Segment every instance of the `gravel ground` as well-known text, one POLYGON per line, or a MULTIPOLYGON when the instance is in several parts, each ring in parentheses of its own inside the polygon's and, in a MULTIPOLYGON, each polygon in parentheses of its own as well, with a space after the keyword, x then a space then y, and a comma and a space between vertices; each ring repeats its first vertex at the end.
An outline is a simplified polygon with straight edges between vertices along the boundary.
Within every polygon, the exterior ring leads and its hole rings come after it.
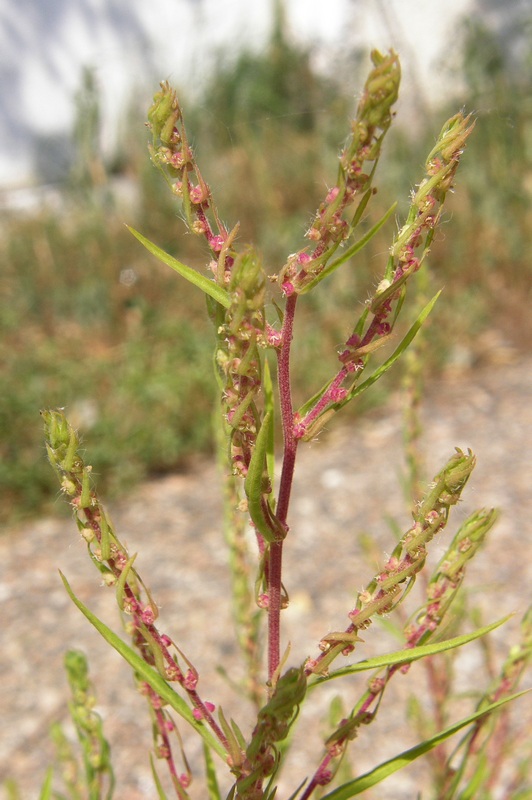
MULTIPOLYGON (((146 753, 150 738, 146 712, 118 655, 108 649, 65 595, 57 571, 61 568, 79 597, 112 627, 118 628, 113 593, 101 587, 71 520, 46 518, 7 532, 0 540, 2 627, 0 706, 3 734, 0 744, 0 775, 17 779, 24 800, 38 797, 39 787, 52 753, 47 731, 52 721, 65 719, 66 686, 61 665, 65 648, 79 648, 90 654, 90 664, 107 735, 111 741, 118 782, 115 799, 155 798, 146 753)), ((350 427, 338 427, 301 450, 293 498, 290 537, 286 545, 285 582, 292 601, 285 615, 285 639, 293 644, 289 662, 295 664, 316 651, 316 642, 327 632, 346 625, 354 594, 371 578, 373 565, 362 552, 360 533, 370 534, 381 557, 393 548, 388 517, 409 526, 400 491, 400 471, 402 467, 400 398, 395 397, 382 409, 350 427)), ((497 660, 517 638, 520 618, 530 602, 532 579, 532 361, 513 360, 449 378, 431 389, 423 408, 423 447, 429 475, 435 474, 457 446, 473 449, 479 461, 459 507, 453 512, 451 532, 434 541, 433 558, 438 559, 457 524, 477 507, 498 506, 502 517, 469 574, 469 603, 480 607, 486 622, 515 611, 515 618, 490 636, 497 660)), ((235 677, 239 676, 228 608, 227 558, 219 527, 220 496, 214 465, 201 462, 190 472, 145 484, 111 510, 115 526, 131 552, 139 552, 136 566, 161 606, 160 629, 168 631, 199 670, 202 695, 222 706, 246 728, 252 720, 215 668, 221 662, 235 677)), ((395 677, 377 718, 351 747, 358 773, 416 742, 417 736, 404 721, 402 701, 413 693, 426 705, 423 668, 417 665, 405 676, 395 677)), ((293 751, 290 780, 281 786, 278 800, 284 800, 314 764, 320 745, 327 705, 340 686, 332 683, 325 686, 315 712, 303 713, 302 741, 293 751)), ((413 800, 427 779, 427 769, 416 764, 364 796, 381 800, 413 800)), ((460 655, 456 666, 457 688, 463 692, 487 680, 479 649, 472 646, 460 655)), ((356 655, 361 658, 395 647, 382 625, 373 625, 356 655)), ((523 738, 532 734, 532 702, 525 697, 512 721, 523 738)), ((346 689, 347 697, 355 700, 366 680, 355 680, 346 689)), ((198 753, 194 738, 186 751, 193 763, 198 753)), ((190 795, 202 798, 199 779, 190 795)), ((529 672, 523 686, 532 685, 529 672)))

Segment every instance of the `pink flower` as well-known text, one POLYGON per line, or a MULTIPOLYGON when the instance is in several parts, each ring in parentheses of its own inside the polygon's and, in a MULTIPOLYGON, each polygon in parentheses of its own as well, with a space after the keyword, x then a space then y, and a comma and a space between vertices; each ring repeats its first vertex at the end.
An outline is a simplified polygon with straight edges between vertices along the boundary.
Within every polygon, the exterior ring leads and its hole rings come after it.
MULTIPOLYGON (((191 711, 196 720, 200 721, 204 718, 205 714, 203 708, 195 708, 191 711)), ((203 705, 203 707, 206 711, 210 713, 215 710, 215 705, 207 700, 203 705)))
POLYGON ((293 283, 290 281, 285 281, 281 286, 281 288, 283 292, 287 297, 291 296, 294 292, 295 291, 293 283))
POLYGON ((339 193, 339 189, 336 185, 335 187, 331 188, 327 194, 326 198, 326 202, 329 203, 333 202, 337 197, 339 193))

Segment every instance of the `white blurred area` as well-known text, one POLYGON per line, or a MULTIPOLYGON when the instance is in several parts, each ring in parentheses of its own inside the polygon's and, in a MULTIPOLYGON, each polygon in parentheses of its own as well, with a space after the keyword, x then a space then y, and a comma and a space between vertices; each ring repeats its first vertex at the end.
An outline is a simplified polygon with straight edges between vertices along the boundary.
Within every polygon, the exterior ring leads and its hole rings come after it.
MULTIPOLYGON (((192 97, 215 65, 218 52, 237 55, 242 47, 259 51, 269 40, 276 0, 65 0, 0 0, 0 189, 13 190, 53 182, 60 174, 73 124, 76 92, 80 89, 84 67, 93 70, 101 96, 103 152, 112 155, 134 93, 146 107, 160 79, 168 79, 192 97)), ((316 67, 325 70, 348 50, 395 47, 400 54, 405 78, 403 97, 421 95, 424 105, 431 102, 430 84, 436 78, 445 92, 446 73, 442 68, 443 51, 460 16, 467 12, 471 0, 446 0, 444 13, 441 4, 426 0, 304 0, 284 0, 288 33, 296 44, 311 47, 316 67)))

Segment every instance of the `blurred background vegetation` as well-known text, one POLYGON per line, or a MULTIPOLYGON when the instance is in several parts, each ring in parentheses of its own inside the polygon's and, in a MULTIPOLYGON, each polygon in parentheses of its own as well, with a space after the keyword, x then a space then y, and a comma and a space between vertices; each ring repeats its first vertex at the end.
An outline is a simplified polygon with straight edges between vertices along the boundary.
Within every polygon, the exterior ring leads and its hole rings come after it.
MULTIPOLYGON (((204 270, 206 255, 201 243, 185 232, 177 203, 147 156, 143 112, 130 110, 116 159, 106 164, 99 150, 99 97, 92 73, 86 71, 79 93, 69 176, 54 207, 45 206, 35 213, 8 213, 1 224, 0 248, 3 267, 0 356, 3 378, 0 406, 2 522, 12 522, 46 508, 57 496, 57 485, 44 456, 39 408, 65 405, 72 422, 81 429, 101 489, 109 497, 131 488, 142 478, 185 467, 196 452, 208 452, 214 394, 211 367, 213 339, 201 294, 151 258, 124 228, 124 221, 185 262, 204 270)), ((400 197, 398 220, 407 205, 411 186, 421 179, 424 159, 445 119, 463 105, 477 114, 477 126, 458 174, 458 191, 448 204, 445 223, 432 249, 429 278, 419 293, 446 290, 426 331, 429 375, 453 365, 468 370, 529 346, 532 330, 531 300, 532 56, 530 41, 517 49, 472 18, 463 26, 453 45, 460 50, 456 97, 439 109, 425 109, 414 126, 402 119, 390 133, 376 183, 379 189, 368 224, 400 197)), ((222 59, 201 97, 189 105, 183 95, 184 112, 202 171, 214 190, 223 219, 231 226, 240 219, 240 240, 258 244, 268 273, 277 272, 288 254, 303 246, 303 232, 336 171, 335 161, 367 67, 367 56, 352 60, 349 81, 326 78, 313 72, 309 53, 288 43, 280 17, 267 50, 259 55, 244 53, 230 64, 222 59)), ((335 352, 346 337, 370 286, 379 281, 395 225, 391 220, 376 242, 302 303, 300 324, 307 326, 295 359, 298 400, 323 382, 335 368, 335 352)), ((400 377, 400 367, 380 392, 388 391, 400 377)))

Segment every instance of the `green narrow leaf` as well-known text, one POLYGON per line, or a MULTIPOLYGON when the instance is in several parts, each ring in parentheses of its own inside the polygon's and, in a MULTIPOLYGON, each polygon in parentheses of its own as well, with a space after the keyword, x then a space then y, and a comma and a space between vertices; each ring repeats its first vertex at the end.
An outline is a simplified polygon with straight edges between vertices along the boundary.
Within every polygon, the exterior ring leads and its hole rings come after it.
POLYGON ((159 800, 168 800, 166 793, 165 793, 156 770, 152 754, 150 754, 150 762, 152 774, 156 789, 159 800))
POLYGON ((363 660, 351 665, 334 671, 327 676, 321 677, 314 682, 309 684, 309 690, 331 680, 371 669, 380 669, 400 664, 407 664, 425 657, 435 655, 467 644, 489 633, 505 623, 513 615, 511 614, 495 622, 471 632, 440 642, 424 645, 409 649, 403 649, 369 659, 363 660))
MULTIPOLYGON (((374 384, 384 373, 388 371, 395 362, 402 354, 413 340, 431 311, 441 293, 441 289, 424 308, 399 345, 389 358, 367 379, 363 382, 353 386, 344 400, 335 404, 327 409, 323 414, 330 414, 339 410, 354 398, 374 384)), ((327 383, 296 412, 301 419, 319 402, 331 385, 334 378, 327 383)), ((368 309, 367 308, 359 321, 356 329, 359 333, 366 318, 368 309)), ((307 435, 311 437, 315 435, 315 428, 311 425, 307 435)))
POLYGON ((366 306, 355 326, 352 333, 359 335, 357 336, 362 336, 365 328, 367 318, 369 314, 369 308, 370 307, 366 306))
POLYGON ((265 415, 270 414, 271 420, 267 447, 266 460, 268 477, 269 477, 273 493, 274 487, 275 457, 275 407, 273 383, 269 363, 267 358, 264 359, 263 380, 262 387, 263 385, 265 415))
POLYGON ((347 783, 324 796, 321 800, 348 800, 375 785, 394 773, 407 766, 415 760, 429 752, 441 743, 465 727, 475 722, 483 716, 492 712, 509 702, 522 696, 528 692, 519 692, 490 705, 466 718, 454 724, 427 740, 383 763, 356 779, 347 783))
POLYGON ((341 404, 343 405, 356 396, 359 395, 377 381, 397 360, 407 348, 416 336, 424 322, 431 312, 441 293, 441 289, 423 309, 399 345, 389 358, 367 379, 360 384, 354 386, 349 393, 347 399, 341 404))
POLYGON ((327 277, 363 248, 372 239, 393 213, 398 203, 394 203, 368 232, 347 249, 343 254, 332 262, 303 289, 300 293, 305 294, 325 278, 327 277))
POLYGON ((227 754, 221 743, 216 739, 205 725, 195 719, 188 705, 166 682, 157 671, 149 665, 131 648, 118 636, 91 612, 74 594, 65 576, 60 572, 61 579, 70 598, 77 607, 102 636, 127 662, 142 680, 146 681, 155 692, 165 701, 184 719, 196 730, 210 748, 214 750, 225 760, 227 754))
POLYGON ((88 508, 91 504, 91 494, 90 475, 89 470, 85 468, 82 473, 82 488, 81 493, 79 499, 79 507, 83 509, 88 508))
POLYGON ((196 286, 223 306, 228 309, 231 303, 229 294, 221 287, 216 283, 195 270, 179 261, 150 241, 130 226, 126 226, 131 233, 143 244, 146 249, 161 261, 173 269, 188 281, 196 286))
MULTIPOLYGON (((486 752, 482 752, 479 757, 478 764, 472 776, 467 785, 460 793, 460 800, 473 800, 481 796, 480 791, 484 785, 490 774, 488 758, 486 752)), ((456 782, 452 782, 456 785, 456 782)))
POLYGON ((205 763, 206 780, 209 800, 222 800, 219 788, 213 759, 210 751, 205 742, 203 744, 203 748, 205 763))
POLYGON ((253 387, 242 400, 237 407, 236 407, 229 423, 230 427, 237 430, 244 416, 250 405, 255 400, 255 390, 253 387))
POLYGON ((101 556, 101 561, 108 561, 110 557, 110 534, 109 525, 105 513, 102 513, 100 522, 101 538, 100 544, 101 556))
POLYGON ((240 766, 242 761, 242 752, 237 738, 232 728, 224 715, 221 705, 218 710, 218 718, 223 731, 229 744, 230 754, 233 762, 233 766, 240 766))
POLYGON ((46 773, 45 777, 39 796, 39 800, 51 800, 52 796, 53 767, 49 767, 46 773))
POLYGON ((247 744, 244 736, 240 728, 234 719, 231 718, 230 723, 235 736, 242 750, 245 751, 247 744))
POLYGON ((115 591, 117 600, 120 610, 124 610, 125 594, 125 585, 129 576, 130 571, 132 568, 138 553, 134 553, 127 561, 123 568, 119 578, 116 584, 115 591))
POLYGON ((276 526, 276 520, 272 512, 268 519, 265 513, 265 500, 264 502, 263 480, 264 468, 266 463, 269 444, 271 440, 271 429, 273 425, 272 413, 267 413, 264 417, 257 438, 245 480, 244 487, 248 502, 248 510, 252 521, 257 529, 267 542, 273 542, 284 538, 285 532, 278 523, 276 526))
POLYGON ((288 800, 295 800, 307 781, 306 777, 297 788, 294 792, 295 793, 291 794, 288 800))
MULTIPOLYGON (((358 225, 367 207, 370 200, 374 194, 372 185, 367 189, 358 205, 350 225, 350 230, 353 231, 358 225)), ((374 176, 377 164, 375 162, 370 175, 371 180, 374 176)))
MULTIPOLYGON (((386 289, 375 295, 370 305, 370 311, 375 315, 385 302, 394 296, 399 288, 402 288, 414 272, 414 267, 405 267, 404 271, 401 276, 390 284, 386 289)), ((393 260, 390 256, 385 273, 385 277, 389 280, 392 278, 393 260)), ((426 255, 427 251, 425 250, 419 261, 418 265, 415 269, 419 269, 426 255)))
POLYGON ((303 418, 322 398, 326 392, 330 387, 334 379, 334 376, 326 383, 296 411, 299 418, 303 418))

